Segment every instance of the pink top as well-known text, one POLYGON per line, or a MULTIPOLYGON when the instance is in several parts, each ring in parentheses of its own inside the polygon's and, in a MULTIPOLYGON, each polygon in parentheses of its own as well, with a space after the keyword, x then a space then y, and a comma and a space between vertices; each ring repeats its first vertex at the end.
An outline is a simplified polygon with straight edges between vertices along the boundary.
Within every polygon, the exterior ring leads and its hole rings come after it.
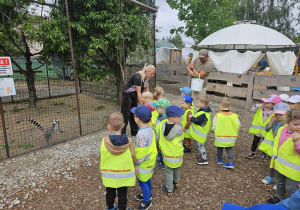
POLYGON ((159 96, 158 95, 157 100, 161 98, 163 98, 163 96, 159 96))
POLYGON ((151 110, 152 111, 156 110, 155 109, 155 107, 153 107, 149 104, 147 104, 147 108, 148 106, 151 110))
MULTIPOLYGON (((279 141, 278 148, 279 149, 286 140, 290 138, 292 134, 289 131, 288 133, 289 126, 285 126, 282 131, 281 134, 279 141)), ((296 154, 300 156, 300 144, 295 145, 294 143, 294 146, 296 154)))

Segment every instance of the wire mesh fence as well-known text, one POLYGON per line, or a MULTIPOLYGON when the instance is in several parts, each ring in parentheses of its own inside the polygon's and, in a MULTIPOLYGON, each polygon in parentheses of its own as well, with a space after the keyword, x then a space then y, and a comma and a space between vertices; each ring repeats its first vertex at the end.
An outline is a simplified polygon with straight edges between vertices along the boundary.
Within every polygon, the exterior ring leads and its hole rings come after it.
MULTIPOLYGON (((119 94, 124 84, 122 77, 125 72, 125 81, 135 72, 141 70, 145 63, 155 64, 155 13, 147 11, 135 4, 123 2, 123 11, 121 11, 121 0, 107 0, 93 1, 73 0, 25 1, 18 2, 14 1, 5 1, 0 3, 1 9, 0 32, 2 41, 0 45, 0 56, 11 57, 14 74, 9 76, 1 76, 14 78, 16 95, 2 97, 4 120, 0 124, 0 160, 7 157, 6 147, 11 157, 19 155, 105 129, 107 125, 107 116, 112 112, 118 110, 120 99, 119 94), (66 1, 68 5, 73 46, 74 66, 71 57, 71 49, 66 11, 66 1), (120 13, 123 12, 124 41, 125 51, 122 46, 123 39, 120 13), (127 62, 124 70, 122 58, 124 52, 127 62), (76 94, 76 83, 78 90, 76 94)), ((150 0, 137 2, 153 7, 153 2, 150 0)), ((150 81, 154 84, 155 80, 150 81)))

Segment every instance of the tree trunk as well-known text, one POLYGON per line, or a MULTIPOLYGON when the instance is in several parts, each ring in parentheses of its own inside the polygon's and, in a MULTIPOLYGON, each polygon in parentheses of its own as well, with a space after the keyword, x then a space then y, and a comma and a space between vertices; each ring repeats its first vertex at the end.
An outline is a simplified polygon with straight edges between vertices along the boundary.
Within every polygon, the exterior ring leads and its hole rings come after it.
POLYGON ((121 68, 119 65, 117 65, 113 68, 115 68, 114 71, 116 79, 116 84, 115 82, 117 89, 117 100, 119 105, 121 104, 122 100, 122 90, 124 82, 122 73, 121 68))
POLYGON ((35 86, 34 81, 34 73, 32 69, 32 63, 30 57, 31 56, 25 56, 26 60, 26 71, 25 75, 28 89, 29 98, 28 103, 29 101, 29 107, 32 107, 37 108, 37 98, 35 86))

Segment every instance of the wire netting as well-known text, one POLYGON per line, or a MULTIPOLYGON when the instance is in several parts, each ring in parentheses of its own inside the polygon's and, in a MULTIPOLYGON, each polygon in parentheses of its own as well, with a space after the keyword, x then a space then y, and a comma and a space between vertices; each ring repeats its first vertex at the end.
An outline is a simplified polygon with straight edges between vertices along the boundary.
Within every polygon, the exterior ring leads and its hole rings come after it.
MULTIPOLYGON (((121 79, 125 71, 125 82, 134 73, 142 69, 145 63, 155 64, 155 14, 142 9, 133 4, 123 2, 124 47, 125 46, 126 67, 124 71, 122 64, 123 50, 122 44, 121 1, 117 0, 86 1, 80 0, 68 0, 68 4, 75 66, 72 65, 71 52, 66 10, 65 0, 36 1, 4 1, 1 5, 0 32, 2 41, 0 45, 0 57, 11 57, 14 74, 2 78, 14 78, 16 95, 2 97, 4 120, 0 122, 0 159, 6 158, 5 141, 4 131, 6 131, 10 157, 15 156, 39 149, 105 129, 107 125, 107 116, 111 113, 119 110, 120 99, 119 94, 124 84, 121 79), (76 93, 76 83, 78 88, 78 97, 76 93)), ((152 7, 153 1, 138 1, 152 7)), ((153 78, 150 85, 154 88, 155 81, 153 78)))

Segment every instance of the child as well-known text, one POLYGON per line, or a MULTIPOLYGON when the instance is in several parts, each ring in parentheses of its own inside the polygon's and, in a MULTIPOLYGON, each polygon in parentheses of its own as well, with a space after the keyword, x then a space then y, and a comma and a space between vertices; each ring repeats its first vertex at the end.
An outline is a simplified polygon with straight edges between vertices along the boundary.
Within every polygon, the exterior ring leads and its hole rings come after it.
POLYGON ((158 86, 156 86, 154 90, 155 90, 154 94, 153 95, 153 99, 155 103, 158 99, 163 98, 163 96, 164 92, 162 87, 158 86))
POLYGON ((139 127, 138 133, 137 133, 135 141, 135 149, 137 161, 136 172, 138 179, 138 181, 142 191, 142 195, 136 195, 135 199, 139 201, 143 201, 138 208, 138 210, 148 209, 152 205, 151 201, 152 197, 152 183, 151 178, 153 174, 153 170, 155 166, 156 157, 157 153, 156 146, 156 141, 155 143, 156 138, 154 130, 149 126, 149 122, 151 118, 151 111, 149 107, 142 105, 141 106, 132 108, 131 111, 134 115, 135 121, 139 127))
POLYGON ((290 107, 291 110, 295 109, 299 109, 300 107, 300 96, 298 95, 294 95, 290 97, 288 101, 288 103, 290 107))
POLYGON ((238 133, 240 126, 240 122, 238 118, 238 115, 230 111, 231 106, 230 99, 225 97, 221 100, 220 105, 220 113, 216 114, 213 120, 212 131, 216 132, 215 133, 215 139, 214 143, 217 148, 217 157, 216 159, 218 164, 222 164, 222 158, 223 150, 225 147, 227 154, 228 162, 223 165, 223 167, 228 168, 234 168, 233 157, 233 147, 235 144, 238 133))
POLYGON ((120 209, 125 210, 127 203, 127 186, 135 186, 135 173, 136 157, 132 140, 128 138, 125 134, 120 134, 124 124, 123 114, 115 112, 108 116, 108 123, 107 127, 111 135, 104 137, 102 140, 100 148, 100 168, 102 179, 103 184, 106 188, 106 203, 108 207, 108 210, 113 210, 120 209), (118 193, 118 206, 114 206, 114 202, 116 195, 116 190, 118 193), (118 171, 126 171, 119 174, 118 171))
POLYGON ((156 109, 150 105, 152 104, 150 103, 153 103, 153 94, 151 92, 147 91, 142 93, 142 97, 143 105, 144 105, 150 108, 151 111, 153 111, 156 109))
MULTIPOLYGON (((274 105, 281 102, 281 101, 280 97, 274 94, 275 95, 272 95, 268 98, 264 98, 260 99, 265 103, 261 104, 257 104, 253 107, 251 109, 252 111, 256 110, 251 127, 250 126, 249 133, 254 133, 253 143, 252 141, 251 152, 245 157, 251 159, 255 157, 255 153, 258 145, 261 139, 266 136, 267 132, 264 131, 265 126, 268 124, 272 116, 272 112, 274 105)), ((267 159, 267 155, 266 154, 262 152, 260 159, 261 161, 265 161, 267 159)))
POLYGON ((209 100, 207 95, 200 95, 197 100, 197 105, 199 109, 196 114, 195 117, 191 116, 190 117, 191 122, 192 122, 191 126, 190 133, 193 139, 195 139, 197 142, 199 154, 198 158, 196 158, 196 163, 200 165, 204 164, 208 164, 208 162, 204 145, 207 139, 207 136, 211 127, 211 119, 210 112, 212 111, 210 107, 208 106, 209 100))
POLYGON ((277 186, 277 196, 267 200, 267 204, 268 203, 274 204, 280 201, 285 199, 285 194, 287 193, 289 197, 298 190, 298 183, 300 180, 300 124, 300 109, 296 109, 289 112, 287 120, 287 125, 280 128, 274 140, 273 154, 270 166, 275 169, 275 174, 277 186))
MULTIPOLYGON (((165 104, 162 106, 157 106, 157 104, 156 103, 152 103, 151 106, 154 107, 155 110, 152 113, 152 117, 150 122, 150 126, 154 127, 155 128, 158 123, 162 120, 166 118, 166 115, 164 114, 165 110, 170 104, 170 102, 165 98, 162 97, 164 96, 159 96, 153 101, 157 102, 156 101, 160 100, 160 104, 165 104), (160 110, 158 112, 158 109, 162 109, 160 110), (158 119, 159 117, 159 121, 158 119), (155 107, 156 106, 158 107, 155 107)), ((154 97, 155 99, 155 94, 163 93, 163 91, 161 87, 157 86, 155 89, 154 97)))
MULTIPOLYGON (((258 149, 267 154, 270 156, 274 155, 273 154, 274 137, 277 133, 278 129, 286 124, 287 116, 290 109, 289 105, 285 103, 279 103, 274 106, 273 113, 276 115, 271 118, 270 122, 266 125, 265 129, 268 133, 258 149)), ((269 168, 269 176, 268 176, 264 179, 261 181, 265 184, 268 184, 272 182, 274 182, 275 172, 274 168, 269 168)), ((273 188, 276 189, 276 183, 273 188)))
POLYGON ((169 197, 173 197, 173 187, 178 188, 180 187, 180 167, 183 162, 183 150, 182 141, 184 137, 182 128, 181 124, 182 116, 185 112, 180 108, 176 106, 172 105, 166 109, 166 114, 168 119, 161 122, 156 129, 157 133, 157 138, 159 138, 159 147, 162 153, 163 158, 165 165, 166 183, 163 187, 164 192, 166 192, 169 197))
POLYGON ((184 152, 186 153, 190 153, 192 148, 191 139, 192 137, 190 133, 190 124, 191 126, 190 116, 194 113, 191 107, 191 106, 193 99, 189 96, 185 96, 182 98, 181 105, 182 109, 184 110, 184 114, 182 118, 182 124, 184 135, 184 139, 183 143, 184 147, 184 152))
MULTIPOLYGON (((191 96, 191 89, 189 87, 186 87, 178 89, 181 91, 181 97, 188 96, 192 97, 191 96)), ((193 103, 191 103, 191 107, 194 114, 194 107, 193 103)))
MULTIPOLYGON (((159 123, 166 119, 167 119, 166 112, 165 114, 166 108, 168 108, 170 106, 170 102, 166 99, 165 98, 161 98, 156 101, 156 102, 151 104, 151 106, 155 107, 157 111, 159 114, 156 120, 156 124, 154 125, 157 127, 159 123)), ((156 169, 164 169, 164 165, 161 152, 159 149, 158 154, 159 159, 159 163, 156 167, 156 169)), ((156 143, 158 143, 157 141, 156 143)))

